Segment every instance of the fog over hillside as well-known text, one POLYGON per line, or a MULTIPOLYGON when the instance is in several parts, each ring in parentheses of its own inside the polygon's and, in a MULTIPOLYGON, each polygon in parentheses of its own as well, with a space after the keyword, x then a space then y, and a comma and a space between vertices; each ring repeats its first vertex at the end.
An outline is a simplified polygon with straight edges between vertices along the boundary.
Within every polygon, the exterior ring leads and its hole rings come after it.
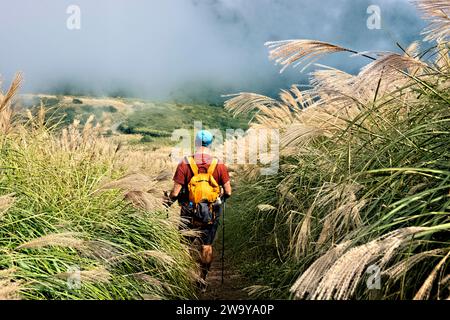
MULTIPOLYGON (((119 0, 40 0, 39 5, 33 0, 2 1, 0 14, 1 28, 0 73, 4 81, 9 81, 16 70, 23 71, 25 76, 24 92, 67 92, 103 95, 131 95, 154 99, 188 99, 217 101, 221 94, 249 91, 272 95, 293 83, 304 83, 311 68, 300 74, 300 69, 289 69, 280 76, 278 67, 267 58, 268 52, 264 45, 265 41, 300 38, 323 40, 360 50, 388 50, 399 51, 396 40, 406 47, 411 41, 421 38, 419 34, 424 25, 414 7, 406 0, 323 0, 317 1, 295 0, 173 0, 169 1, 119 0), (369 5, 377 5, 381 8, 382 29, 370 31, 365 24, 369 15, 366 11, 369 5), (69 16, 66 11, 69 5, 77 5, 81 10, 81 30, 69 30, 65 24, 69 16)), ((346 53, 319 61, 355 73, 366 61, 362 58, 349 58, 346 53)))

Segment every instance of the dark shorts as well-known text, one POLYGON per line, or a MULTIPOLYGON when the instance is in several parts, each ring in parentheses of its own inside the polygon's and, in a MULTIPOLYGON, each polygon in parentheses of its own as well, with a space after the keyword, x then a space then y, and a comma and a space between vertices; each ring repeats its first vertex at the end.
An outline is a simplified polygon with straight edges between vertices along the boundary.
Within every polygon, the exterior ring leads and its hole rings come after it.
MULTIPOLYGON (((216 218, 212 224, 207 224, 205 225, 199 224, 192 220, 189 210, 186 207, 182 206, 181 212, 181 216, 189 221, 186 225, 181 226, 181 229, 188 229, 198 231, 201 233, 199 239, 202 245, 211 245, 215 239, 218 227, 220 224, 220 218, 222 214, 223 206, 213 206, 216 218)), ((192 243, 198 237, 185 237, 192 243)))

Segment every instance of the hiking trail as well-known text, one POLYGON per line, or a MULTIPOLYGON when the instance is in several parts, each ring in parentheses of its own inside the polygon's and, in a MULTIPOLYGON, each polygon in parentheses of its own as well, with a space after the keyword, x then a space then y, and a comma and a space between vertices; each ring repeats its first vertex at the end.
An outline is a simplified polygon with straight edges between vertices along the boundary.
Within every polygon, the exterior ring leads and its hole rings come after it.
POLYGON ((243 276, 236 270, 232 267, 227 256, 228 252, 225 253, 224 266, 224 284, 221 283, 222 275, 222 265, 221 261, 222 245, 220 240, 216 238, 216 242, 214 245, 214 259, 212 263, 211 268, 206 279, 208 284, 206 292, 203 294, 199 294, 199 300, 240 300, 249 299, 248 294, 243 289, 249 285, 243 276))
MULTIPOLYGON (((249 295, 243 289, 251 285, 240 272, 233 267, 232 258, 233 252, 227 249, 227 240, 225 240, 224 271, 224 282, 222 285, 222 264, 221 260, 222 252, 222 230, 223 217, 221 217, 219 228, 213 243, 213 249, 214 258, 209 272, 207 276, 207 288, 205 293, 198 292, 197 296, 199 300, 237 300, 250 299, 249 295)), ((151 153, 150 159, 154 156, 167 160, 163 164, 165 175, 161 175, 159 189, 159 194, 162 194, 164 190, 168 190, 173 186, 172 178, 176 168, 176 164, 166 159, 169 150, 165 148, 160 148, 151 153)), ((180 214, 178 207, 173 214, 180 214)), ((231 172, 230 177, 233 178, 231 172)), ((225 215, 229 213, 226 211, 225 215)))

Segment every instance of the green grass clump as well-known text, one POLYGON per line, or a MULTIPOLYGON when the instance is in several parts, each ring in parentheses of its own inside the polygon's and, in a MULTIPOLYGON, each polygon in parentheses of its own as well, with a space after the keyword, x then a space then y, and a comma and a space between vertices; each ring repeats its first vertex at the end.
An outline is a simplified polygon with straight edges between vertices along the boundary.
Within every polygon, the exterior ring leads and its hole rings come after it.
POLYGON ((101 190, 102 182, 118 175, 113 169, 113 154, 105 152, 99 142, 88 147, 85 142, 77 146, 65 143, 63 138, 42 128, 35 130, 18 128, 16 132, 2 137, 0 148, 0 199, 11 204, 0 208, 0 280, 8 273, 9 285, 19 284, 18 296, 27 299, 139 299, 143 298, 166 299, 181 299, 194 297, 191 269, 194 265, 175 224, 167 220, 166 213, 137 210, 124 200, 120 190, 101 190), (77 280, 82 279, 79 286, 77 280))
MULTIPOLYGON (((398 262, 420 253, 438 249, 443 249, 441 254, 433 255, 409 269, 405 269, 401 280, 391 283, 388 278, 383 278, 382 297, 411 299, 437 264, 449 249, 450 175, 450 111, 445 101, 431 100, 423 97, 405 119, 389 119, 390 126, 368 132, 361 128, 362 123, 350 123, 345 131, 329 139, 321 139, 309 147, 311 153, 280 158, 280 170, 276 176, 252 178, 240 177, 229 208, 228 235, 227 243, 231 251, 240 253, 234 257, 236 264, 241 266, 243 272, 257 284, 272 288, 261 292, 261 297, 286 298, 290 296, 289 289, 297 278, 318 258, 334 245, 349 239, 357 245, 365 243, 393 230, 413 226, 436 228, 435 232, 410 243, 394 260, 398 262), (354 204, 345 199, 346 185, 358 186, 354 204), (337 198, 325 204, 316 205, 321 199, 325 199, 335 189, 341 189, 337 198), (299 232, 308 218, 309 232, 301 246, 299 232), (262 211, 257 208, 260 203, 275 206, 273 211, 262 211), (345 206, 343 212, 330 220, 330 212, 345 206)), ((368 115, 378 118, 376 110, 372 109, 360 117, 367 119, 368 115)), ((362 289, 358 293, 358 298, 367 298, 368 292, 364 289, 362 280, 362 289)), ((443 275, 448 269, 448 263, 443 266, 443 275)), ((388 120, 385 113, 383 119, 388 120)))
MULTIPOLYGON (((279 129, 281 135, 280 164, 278 174, 269 176, 256 175, 249 167, 239 174, 233 198, 230 202, 227 224, 229 250, 235 253, 234 261, 255 284, 253 293, 262 297, 312 299, 447 299, 450 294, 448 278, 450 250, 450 77, 449 44, 444 41, 420 54, 414 44, 402 54, 386 53, 377 57, 357 75, 350 75, 335 69, 320 70, 313 73, 312 90, 300 92, 296 87, 282 92, 280 100, 246 93, 235 96, 226 103, 226 107, 238 113, 254 108, 258 110, 254 123, 279 129), (371 266, 380 267, 380 286, 375 289, 367 286, 371 266)), ((271 43, 273 57, 288 64, 292 62, 284 54, 298 52, 303 57, 334 50, 336 46, 318 44, 306 39, 271 43)), ((352 51, 341 47, 340 51, 352 51)))

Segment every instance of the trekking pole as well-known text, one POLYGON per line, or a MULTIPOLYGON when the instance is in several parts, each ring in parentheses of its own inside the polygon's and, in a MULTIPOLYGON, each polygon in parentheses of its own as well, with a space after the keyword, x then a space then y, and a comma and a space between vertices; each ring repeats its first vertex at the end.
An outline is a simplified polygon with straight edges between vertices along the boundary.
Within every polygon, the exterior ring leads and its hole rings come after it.
POLYGON ((223 211, 222 216, 223 214, 222 221, 222 245, 221 262, 222 266, 221 279, 221 283, 223 286, 224 280, 224 252, 225 234, 225 200, 223 203, 223 211))

